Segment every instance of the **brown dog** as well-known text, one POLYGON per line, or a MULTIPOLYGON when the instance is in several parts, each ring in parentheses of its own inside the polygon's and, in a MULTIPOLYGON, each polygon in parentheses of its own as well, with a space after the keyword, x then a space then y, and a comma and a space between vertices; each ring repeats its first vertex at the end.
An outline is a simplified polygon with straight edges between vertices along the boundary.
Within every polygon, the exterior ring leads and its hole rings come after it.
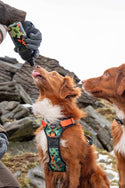
POLYGON ((82 126, 75 120, 79 120, 83 115, 83 112, 78 108, 76 103, 76 99, 80 94, 80 89, 74 85, 73 80, 69 77, 64 77, 60 75, 56 72, 48 72, 44 69, 38 66, 36 66, 32 74, 35 84, 38 86, 40 93, 38 100, 33 107, 34 114, 42 119, 42 124, 36 132, 36 136, 37 146, 42 163, 45 175, 46 188, 54 188, 57 186, 61 188, 109 188, 110 186, 109 181, 105 173, 97 164, 96 159, 96 155, 93 146, 90 145, 87 140, 83 133, 82 126), (57 141, 57 137, 58 131, 60 127, 64 130, 61 135, 58 148, 55 152, 55 146, 57 141), (58 154, 57 150, 59 150, 60 150, 61 159, 58 158, 58 154), (53 141, 52 146, 50 143, 50 134, 53 141), (49 138, 47 142, 48 136, 49 138))
POLYGON ((117 119, 113 121, 112 126, 112 130, 113 142, 114 150, 117 160, 117 166, 119 173, 119 187, 121 188, 125 188, 125 127, 123 121, 125 117, 125 64, 120 65, 122 66, 111 68, 105 71, 103 75, 99 77, 86 80, 82 82, 85 90, 90 93, 94 95, 96 97, 105 99, 111 102, 115 106, 117 114, 120 119, 117 118, 117 119), (120 120, 121 118, 122 120, 122 121, 120 120))

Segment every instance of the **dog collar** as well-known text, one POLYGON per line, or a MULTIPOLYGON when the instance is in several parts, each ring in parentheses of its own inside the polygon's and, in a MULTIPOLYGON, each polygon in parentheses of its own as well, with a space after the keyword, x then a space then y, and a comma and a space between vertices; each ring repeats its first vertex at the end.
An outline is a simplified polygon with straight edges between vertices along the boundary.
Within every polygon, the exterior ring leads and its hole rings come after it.
POLYGON ((49 170, 58 172, 62 172, 66 171, 66 164, 61 155, 60 146, 60 142, 61 136, 64 130, 69 127, 75 125, 75 120, 72 118, 66 118, 55 124, 53 123, 47 123, 43 121, 41 123, 44 128, 44 132, 45 132, 47 138, 48 148, 49 159, 48 168, 49 170))
POLYGON ((125 125, 125 119, 121 120, 120 118, 116 117, 115 116, 115 120, 118 121, 116 122, 122 125, 125 125))
MULTIPOLYGON (((59 124, 63 127, 66 127, 70 125, 74 125, 75 124, 75 120, 72 118, 65 118, 58 123, 59 124)), ((46 122, 42 120, 41 123, 44 128, 48 125, 47 124, 46 122)), ((53 123, 50 125, 55 125, 57 124, 53 124, 53 123)), ((50 123, 49 122, 49 124, 50 124, 50 123)))

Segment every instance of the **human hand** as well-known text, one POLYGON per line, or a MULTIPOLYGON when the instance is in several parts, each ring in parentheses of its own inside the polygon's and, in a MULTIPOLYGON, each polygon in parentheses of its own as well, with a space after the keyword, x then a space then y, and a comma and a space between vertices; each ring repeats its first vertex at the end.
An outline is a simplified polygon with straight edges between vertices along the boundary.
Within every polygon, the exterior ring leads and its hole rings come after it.
MULTIPOLYGON (((28 51, 29 50, 25 51, 19 51, 19 53, 22 58, 22 59, 27 60, 31 58, 32 57, 37 58, 39 55, 39 51, 38 49, 42 40, 42 36, 41 32, 37 29, 35 27, 30 21, 24 21, 24 23, 22 24, 27 36, 27 39, 25 39, 26 43, 25 47, 30 50, 28 51)), ((17 52, 17 51, 16 47, 14 50, 17 52)))
POLYGON ((40 44, 42 40, 42 36, 41 32, 37 29, 35 27, 31 22, 27 21, 26 21, 22 24, 24 29, 26 33, 28 38, 26 40, 26 44, 27 42, 26 47, 33 50, 37 50, 40 45, 40 44))

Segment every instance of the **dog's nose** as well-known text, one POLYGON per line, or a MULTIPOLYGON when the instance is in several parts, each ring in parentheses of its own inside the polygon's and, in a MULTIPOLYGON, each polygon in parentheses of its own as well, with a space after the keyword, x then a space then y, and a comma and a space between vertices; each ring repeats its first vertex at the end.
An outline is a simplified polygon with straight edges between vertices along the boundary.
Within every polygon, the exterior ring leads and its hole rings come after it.
POLYGON ((38 69, 41 67, 38 65, 36 65, 35 68, 38 69))
POLYGON ((83 86, 85 84, 85 80, 83 80, 82 82, 83 86))

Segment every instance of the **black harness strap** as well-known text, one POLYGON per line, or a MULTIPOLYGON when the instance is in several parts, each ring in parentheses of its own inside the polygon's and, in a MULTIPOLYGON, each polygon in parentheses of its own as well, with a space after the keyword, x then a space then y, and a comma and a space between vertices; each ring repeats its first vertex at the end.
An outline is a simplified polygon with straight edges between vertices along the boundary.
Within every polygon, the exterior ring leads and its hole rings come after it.
POLYGON ((65 119, 64 119, 57 124, 46 123, 43 121, 42 120, 42 125, 43 125, 46 136, 47 136, 48 146, 49 159, 50 159, 48 164, 49 170, 60 172, 62 172, 66 171, 66 164, 63 160, 61 156, 60 147, 60 139, 62 134, 65 129, 71 126, 75 125, 75 122, 73 118, 67 118, 65 119))

